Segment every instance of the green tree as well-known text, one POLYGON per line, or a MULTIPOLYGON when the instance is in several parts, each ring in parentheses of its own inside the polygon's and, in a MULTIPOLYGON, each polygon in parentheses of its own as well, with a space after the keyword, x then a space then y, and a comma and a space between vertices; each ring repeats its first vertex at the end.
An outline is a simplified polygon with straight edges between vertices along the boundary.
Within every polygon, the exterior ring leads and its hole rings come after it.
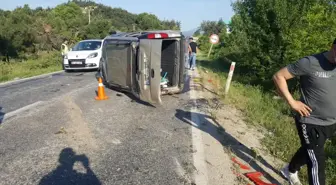
POLYGON ((162 29, 163 26, 162 26, 161 22, 155 15, 147 13, 142 13, 137 16, 136 21, 137 26, 142 30, 158 29, 162 29))
POLYGON ((221 31, 225 28, 226 28, 226 26, 223 20, 221 19, 218 21, 203 21, 200 26, 200 28, 204 33, 204 35, 218 34, 222 32, 221 31))
POLYGON ((200 34, 201 30, 203 33, 199 38, 198 41, 200 49, 205 51, 208 52, 210 48, 211 44, 210 41, 210 37, 212 34, 216 34, 218 35, 220 39, 220 43, 213 46, 212 54, 217 54, 214 56, 217 56, 219 51, 221 47, 220 47, 225 41, 227 36, 226 31, 227 26, 226 25, 222 19, 219 19, 219 21, 203 21, 200 26, 200 29, 197 30, 194 35, 196 34, 200 34))
POLYGON ((104 19, 94 19, 91 24, 87 25, 85 28, 83 33, 80 34, 83 34, 83 39, 92 39, 96 38, 98 39, 102 39, 108 35, 110 30, 112 29, 112 25, 111 21, 104 19))

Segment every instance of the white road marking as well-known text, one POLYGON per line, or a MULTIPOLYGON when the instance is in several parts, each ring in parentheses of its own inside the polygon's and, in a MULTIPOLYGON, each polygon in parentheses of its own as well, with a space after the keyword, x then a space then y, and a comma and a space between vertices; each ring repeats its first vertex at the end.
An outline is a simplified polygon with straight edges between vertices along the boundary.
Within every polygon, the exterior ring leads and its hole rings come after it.
POLYGON ((37 102, 30 104, 26 106, 20 108, 11 112, 7 113, 4 114, 6 115, 0 116, 0 120, 3 120, 0 122, 4 123, 7 120, 19 114, 20 113, 31 110, 32 109, 35 107, 44 103, 43 101, 37 101, 37 102))
POLYGON ((176 157, 173 157, 173 158, 175 161, 177 167, 176 168, 176 173, 182 178, 186 181, 187 181, 188 184, 191 184, 191 182, 190 178, 187 173, 183 168, 182 166, 176 157))
POLYGON ((50 73, 40 75, 36 76, 28 77, 29 78, 24 78, 16 80, 9 81, 1 83, 0 82, 0 87, 7 86, 7 85, 11 85, 27 81, 37 79, 49 77, 50 78, 53 76, 51 75, 59 74, 64 72, 64 70, 60 70, 62 71, 58 71, 50 73))
POLYGON ((176 170, 177 174, 181 176, 182 177, 186 174, 185 170, 183 168, 176 157, 173 157, 173 158, 175 161, 177 167, 176 170))
POLYGON ((48 105, 53 105, 52 101, 53 102, 55 102, 64 98, 64 97, 74 95, 74 94, 86 89, 95 87, 97 86, 96 83, 92 83, 77 89, 76 89, 70 92, 60 96, 58 96, 48 100, 49 101, 38 101, 36 102, 20 108, 8 113, 5 113, 5 115, 0 116, 0 124, 2 124, 6 121, 10 120, 12 118, 23 116, 18 113, 29 112, 30 109, 35 110, 37 109, 32 109, 35 107, 39 105, 40 107, 48 105))
POLYGON ((203 144, 202 131, 196 127, 199 127, 200 123, 199 116, 196 114, 200 112, 197 110, 197 106, 196 98, 197 100, 196 91, 192 89, 191 89, 194 85, 193 79, 191 76, 190 80, 190 89, 189 94, 190 92, 190 98, 193 102, 195 106, 192 108, 191 113, 191 122, 193 122, 192 131, 192 135, 193 151, 197 151, 193 153, 193 159, 196 170, 195 175, 194 173, 195 184, 200 185, 207 185, 208 183, 208 178, 207 169, 205 161, 203 144))

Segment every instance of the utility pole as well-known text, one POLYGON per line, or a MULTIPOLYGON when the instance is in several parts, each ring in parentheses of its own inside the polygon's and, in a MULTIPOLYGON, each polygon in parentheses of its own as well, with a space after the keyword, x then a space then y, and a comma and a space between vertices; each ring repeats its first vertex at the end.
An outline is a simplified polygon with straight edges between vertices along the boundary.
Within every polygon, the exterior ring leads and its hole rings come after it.
POLYGON ((89 9, 89 25, 91 21, 91 9, 89 9))
POLYGON ((85 7, 86 13, 88 13, 89 23, 90 25, 91 21, 91 11, 92 11, 98 7, 96 6, 87 6, 89 7, 85 7))

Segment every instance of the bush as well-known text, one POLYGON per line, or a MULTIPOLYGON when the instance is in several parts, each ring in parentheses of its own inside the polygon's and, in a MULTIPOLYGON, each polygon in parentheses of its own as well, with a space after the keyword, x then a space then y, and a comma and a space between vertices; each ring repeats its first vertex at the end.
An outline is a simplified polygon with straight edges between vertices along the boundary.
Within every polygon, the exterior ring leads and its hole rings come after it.
POLYGON ((11 80, 15 78, 22 78, 29 77, 42 74, 45 73, 57 71, 62 70, 62 59, 58 52, 53 52, 51 53, 45 53, 40 56, 37 60, 29 60, 22 62, 13 61, 9 62, 4 62, 0 63, 0 82, 11 80))

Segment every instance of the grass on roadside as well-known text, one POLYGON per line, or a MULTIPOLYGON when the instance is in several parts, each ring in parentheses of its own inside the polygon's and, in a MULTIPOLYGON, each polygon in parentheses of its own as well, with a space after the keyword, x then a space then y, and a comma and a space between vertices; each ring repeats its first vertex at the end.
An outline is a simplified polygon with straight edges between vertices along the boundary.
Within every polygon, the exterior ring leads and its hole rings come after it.
POLYGON ((4 62, 0 62, 0 82, 3 82, 12 80, 16 78, 23 78, 30 77, 56 71, 62 70, 62 59, 59 53, 60 52, 53 52, 49 53, 45 53, 41 55, 38 59, 34 60, 29 60, 22 62, 13 61, 8 63, 4 62))
MULTIPOLYGON (((234 106, 243 112, 245 116, 246 122, 256 126, 262 126, 268 131, 265 133, 265 137, 262 142, 267 148, 269 153, 278 158, 284 161, 289 161, 300 145, 295 126, 292 117, 289 116, 290 111, 287 105, 280 99, 274 99, 274 94, 270 92, 268 93, 264 91, 259 87, 236 82, 235 79, 244 77, 243 75, 233 74, 233 77, 227 98, 224 99, 223 93, 229 68, 227 63, 226 65, 224 61, 214 60, 209 60, 202 56, 198 56, 198 64, 201 70, 206 72, 212 76, 213 80, 217 80, 220 82, 218 87, 222 100, 234 106), (222 66, 227 66, 224 70, 222 66)), ((306 182, 306 167, 301 172, 301 176, 306 182)), ((239 64, 236 64, 236 68, 239 68, 239 64)))

